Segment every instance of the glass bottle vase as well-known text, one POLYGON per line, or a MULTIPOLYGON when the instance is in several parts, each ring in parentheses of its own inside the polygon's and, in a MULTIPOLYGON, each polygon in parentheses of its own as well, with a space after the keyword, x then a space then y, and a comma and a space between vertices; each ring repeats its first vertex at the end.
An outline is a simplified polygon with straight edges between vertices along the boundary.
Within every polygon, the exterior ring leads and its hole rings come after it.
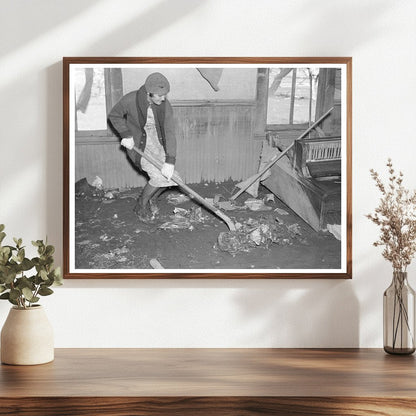
POLYGON ((383 297, 383 327, 384 349, 387 353, 394 354, 412 354, 415 350, 415 292, 408 283, 407 278, 407 272, 394 271, 391 284, 385 291, 383 297))

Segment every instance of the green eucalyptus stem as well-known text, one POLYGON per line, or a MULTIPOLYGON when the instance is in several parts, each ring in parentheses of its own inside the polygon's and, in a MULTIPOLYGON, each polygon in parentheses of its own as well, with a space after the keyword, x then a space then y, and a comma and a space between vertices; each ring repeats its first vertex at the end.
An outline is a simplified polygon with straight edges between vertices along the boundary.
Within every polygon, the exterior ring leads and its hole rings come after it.
MULTIPOLYGON (((19 298, 22 305, 25 310, 26 308, 26 300, 23 294, 19 297, 19 298)), ((24 273, 22 270, 21 275, 22 279, 24 277, 24 273)), ((30 307, 30 302, 29 305, 30 307)))
POLYGON ((17 298, 18 307, 21 308, 26 309, 25 300, 23 296, 24 295, 22 295, 17 298))
POLYGON ((32 245, 37 248, 37 255, 32 258, 26 258, 25 247, 21 238, 13 238, 15 244, 14 246, 7 244, 3 245, 3 241, 6 236, 4 224, 0 224, 0 298, 8 301, 19 308, 27 309, 38 302, 40 296, 47 296, 53 293, 53 290, 49 287, 63 284, 60 267, 55 267, 53 255, 55 251, 54 245, 49 245, 47 241, 40 240, 32 241, 32 245), (30 274, 30 270, 36 274, 30 274))
POLYGON ((36 288, 34 294, 33 292, 33 297, 37 297, 39 291, 41 286, 39 283, 36 288))

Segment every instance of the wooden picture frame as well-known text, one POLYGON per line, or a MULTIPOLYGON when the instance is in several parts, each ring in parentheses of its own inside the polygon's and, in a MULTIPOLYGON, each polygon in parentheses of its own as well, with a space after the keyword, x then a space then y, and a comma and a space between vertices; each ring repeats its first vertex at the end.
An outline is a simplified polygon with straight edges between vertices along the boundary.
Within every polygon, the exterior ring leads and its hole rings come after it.
MULTIPOLYGON (((352 57, 65 57, 63 63, 63 278, 150 278, 154 279, 179 278, 241 279, 308 278, 352 278, 352 57), (134 137, 135 149, 128 151, 119 143, 125 132, 120 133, 108 118, 121 98, 143 87, 149 74, 160 72, 169 80, 170 92, 161 99, 168 99, 173 109, 177 147, 174 181, 180 180, 182 192, 175 194, 173 200, 186 200, 190 208, 181 210, 177 204, 174 216, 165 214, 163 227, 152 218, 147 222, 132 215, 137 188, 144 188, 147 182, 139 175, 138 168, 125 153, 141 151, 134 137), (221 194, 202 195, 203 186, 220 190, 221 194), (185 247, 181 236, 188 236, 189 246, 185 247), (212 241, 216 231, 219 239, 212 241)), ((164 117, 166 130, 168 105, 165 101, 162 114, 153 104, 156 125, 164 117)), ((167 138, 156 129, 160 145, 166 149, 167 138)), ((126 111, 121 117, 127 122, 133 110, 126 111)), ((137 126, 144 133, 143 122, 137 126)))

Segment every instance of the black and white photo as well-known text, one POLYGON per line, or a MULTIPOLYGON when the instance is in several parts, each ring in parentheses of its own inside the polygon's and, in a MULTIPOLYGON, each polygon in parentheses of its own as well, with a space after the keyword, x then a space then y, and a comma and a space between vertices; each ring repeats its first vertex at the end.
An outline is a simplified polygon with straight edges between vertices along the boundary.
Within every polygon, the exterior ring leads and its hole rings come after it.
POLYGON ((351 58, 64 58, 64 277, 113 278, 280 278, 301 277, 348 278, 351 273, 351 58))

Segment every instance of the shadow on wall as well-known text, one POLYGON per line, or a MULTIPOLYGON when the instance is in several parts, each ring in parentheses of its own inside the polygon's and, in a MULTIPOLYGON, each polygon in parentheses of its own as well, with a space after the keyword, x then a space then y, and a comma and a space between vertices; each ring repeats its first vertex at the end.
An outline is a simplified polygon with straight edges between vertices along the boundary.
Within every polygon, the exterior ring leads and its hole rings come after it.
MULTIPOLYGON (((15 52, 20 48, 42 36, 70 22, 77 22, 77 18, 84 14, 94 7, 99 7, 103 0, 72 0, 71 2, 59 1, 32 0, 23 4, 19 1, 9 0, 2 3, 2 15, 5 19, 0 19, 2 32, 10 34, 7 42, 3 42, 0 47, 0 56, 11 52, 15 52), (18 28, 26 27, 25 31, 18 28)), ((125 23, 118 29, 111 32, 94 44, 88 44, 88 36, 82 37, 87 42, 77 48, 78 52, 77 56, 98 56, 99 53, 119 55, 129 47, 136 45, 154 33, 160 33, 163 28, 175 23, 188 14, 201 7, 204 3, 191 0, 176 0, 174 3, 168 0, 164 0, 156 4, 138 16, 133 15, 134 10, 128 9, 124 6, 126 10, 125 16, 131 16, 129 23, 125 23)), ((101 20, 95 22, 98 27, 105 27, 112 16, 111 11, 107 5, 103 5, 99 15, 101 20)), ((74 23, 74 31, 79 30, 79 26, 74 23)), ((74 38, 77 42, 80 34, 76 33, 74 38)), ((86 33, 91 29, 86 27, 86 33)))
POLYGON ((1 330, 8 315, 9 311, 12 306, 8 301, 4 300, 3 300, 1 301, 0 302, 0 330, 1 330))
MULTIPOLYGON (((360 310, 361 314, 360 323, 360 341, 362 346, 369 347, 381 348, 383 344, 383 297, 384 291, 390 286, 393 276, 393 270, 391 264, 381 256, 382 248, 372 246, 372 241, 369 241, 367 246, 358 248, 355 257, 355 262, 357 265, 355 268, 355 274, 360 277, 355 283, 355 289, 359 294, 360 310)), ((416 285, 412 281, 413 274, 411 270, 416 268, 414 264, 408 271, 410 277, 409 282, 413 289, 416 285)))
MULTIPOLYGON (((78 56, 116 56, 150 38, 156 34, 160 35, 169 27, 176 24, 196 10, 204 7, 204 3, 191 0, 178 0, 174 2, 164 0, 153 5, 138 15, 131 14, 128 21, 124 21, 117 27, 111 29, 97 41, 93 39, 89 44, 89 36, 84 37, 84 44, 79 42, 80 37, 76 36, 78 43, 71 48, 71 55, 75 49, 78 56)), ((61 218, 62 206, 56 203, 62 200, 62 181, 58 172, 62 171, 61 160, 62 148, 61 140, 62 134, 62 97, 56 92, 62 90, 62 64, 60 62, 47 67, 47 118, 45 122, 47 126, 47 175, 48 181, 46 186, 48 212, 46 212, 48 235, 54 237, 61 228, 61 218)), ((33 30, 24 31, 9 44, 7 48, 16 50, 21 45, 29 40, 45 34, 66 21, 72 20, 76 22, 77 16, 97 5, 99 1, 88 2, 88 6, 80 0, 76 0, 63 9, 60 3, 48 2, 38 0, 29 4, 29 10, 25 10, 24 16, 28 19, 33 19, 35 25, 33 30), (48 5, 48 10, 45 14, 44 6, 48 5)), ((362 27, 362 31, 356 30, 357 36, 356 42, 362 42, 367 39, 363 36, 363 30, 370 36, 374 36, 378 29, 373 10, 372 18, 369 22, 364 12, 369 5, 329 6, 327 2, 321 1, 322 5, 314 3, 313 9, 303 6, 300 12, 295 6, 297 17, 300 22, 305 21, 305 26, 296 25, 301 28, 300 34, 309 32, 311 20, 318 26, 320 22, 337 22, 343 16, 348 16, 355 21, 355 27, 362 27), (356 22, 356 18, 361 16, 364 21, 360 24, 356 22), (311 19, 310 15, 316 15, 316 19, 311 19)), ((15 15, 21 11, 19 3, 8 5, 10 15, 15 15)), ((182 31, 177 39, 178 43, 186 41, 187 31, 182 31)), ((385 0, 385 6, 377 8, 376 13, 384 13, 389 2, 385 0)), ((328 33, 340 30, 333 27, 328 27, 328 33)), ((62 256, 58 249, 57 260, 62 256)), ((60 241, 60 239, 51 238, 51 241, 60 241)), ((112 14, 103 12, 103 16, 112 14)), ((73 31, 78 29, 75 23, 73 31)), ((352 39, 346 35, 345 39, 352 39)), ((65 55, 65 49, 61 52, 65 55)))
MULTIPOLYGON (((138 280, 125 279, 124 280, 66 280, 65 289, 92 289, 97 297, 100 289, 113 288, 118 290, 137 289, 137 296, 130 290, 133 304, 148 292, 155 291, 155 297, 148 306, 140 306, 144 310, 150 311, 156 307, 152 316, 152 327, 158 326, 160 331, 178 347, 201 347, 209 345, 211 347, 239 347, 312 348, 355 348, 360 346, 359 318, 360 310, 357 298, 353 290, 352 281, 321 279, 280 279, 274 280, 264 279, 242 280, 223 279, 157 280, 138 280), (176 326, 176 318, 181 315, 185 329, 182 340, 178 343, 176 332, 169 335, 169 329, 176 326), (166 317, 157 309, 159 304, 171 311, 166 317), (193 289, 187 296, 182 289, 193 289), (212 333, 209 338, 202 334, 212 333), (195 312, 196 305, 202 309, 195 312), (228 311, 225 315, 218 310, 228 311), (211 310, 213 304, 217 309, 211 310), (192 295, 192 299, 185 298, 192 295)), ((159 339, 154 339, 154 328, 147 335, 146 343, 140 346, 153 347, 165 346, 159 339)), ((142 332, 146 326, 147 317, 142 315, 142 332)), ((130 338, 134 340, 134 333, 130 338)))
MULTIPOLYGON (((361 46, 379 35, 385 35, 386 30, 391 34, 392 26, 386 27, 380 18, 388 13, 396 5, 389 0, 383 0, 377 1, 377 5, 371 2, 333 2, 328 2, 325 0, 319 0, 312 2, 298 2, 298 8, 293 7, 293 13, 296 23, 296 33, 295 38, 304 39, 309 36, 326 31, 335 42, 332 42, 336 51, 334 56, 339 56, 339 51, 353 51, 354 47, 361 46)), ((330 56, 335 52, 330 50, 325 56, 330 56)), ((387 25, 389 20, 384 21, 387 25)))
MULTIPOLYGON (((48 152, 47 163, 47 174, 48 182, 46 188, 48 213, 46 214, 47 230, 54 230, 48 233, 51 241, 62 241, 62 236, 55 240, 56 230, 61 230, 62 225, 62 157, 57 155, 62 155, 63 150, 62 141, 63 134, 62 127, 62 96, 56 92, 62 90, 62 62, 47 67, 47 142, 46 147, 48 152)), ((129 22, 125 23, 119 28, 110 32, 97 43, 83 45, 78 48, 78 56, 114 56, 134 45, 138 44, 151 36, 155 33, 155 22, 159 30, 175 23, 198 8, 203 4, 190 0, 177 0, 172 8, 172 1, 166 0, 158 3, 138 16, 133 16, 129 22)), ((63 20, 60 7, 57 11, 57 18, 53 16, 54 11, 48 11, 48 21, 59 22, 63 20)), ((76 1, 70 10, 70 16, 82 11, 82 5, 86 2, 76 1)), ((56 243, 56 255, 57 263, 63 254, 60 250, 60 245, 56 243)))
POLYGON ((4 34, 9 33, 7 42, 2 42, 0 49, 0 55, 4 55, 10 52, 14 52, 29 42, 33 42, 37 38, 44 35, 70 20, 75 19, 79 15, 102 0, 90 0, 86 3, 85 0, 57 1, 34 0, 27 2, 9 0, 2 3, 2 12, 1 27, 4 34), (25 28, 25 30, 20 29, 25 28))
POLYGON ((245 326, 251 328, 251 334, 241 334, 248 338, 240 339, 240 343, 244 345, 256 344, 284 348, 327 348, 358 347, 360 343, 359 336, 359 303, 354 293, 351 281, 312 280, 283 280, 272 282, 260 283, 264 287, 241 292, 235 298, 236 307, 241 315, 241 321, 245 322, 245 326))
MULTIPOLYGON (((181 20, 185 17, 203 6, 204 2, 196 2, 192 0, 177 0, 174 2, 168 0, 164 0, 156 4, 138 16, 133 15, 129 21, 125 21, 118 29, 114 29, 101 38, 96 42, 79 49, 80 56, 111 56, 120 56, 120 53, 134 46, 138 45, 145 40, 157 34, 163 33, 165 29, 181 20)), ((186 39, 178 39, 178 43, 186 42, 186 39)))

